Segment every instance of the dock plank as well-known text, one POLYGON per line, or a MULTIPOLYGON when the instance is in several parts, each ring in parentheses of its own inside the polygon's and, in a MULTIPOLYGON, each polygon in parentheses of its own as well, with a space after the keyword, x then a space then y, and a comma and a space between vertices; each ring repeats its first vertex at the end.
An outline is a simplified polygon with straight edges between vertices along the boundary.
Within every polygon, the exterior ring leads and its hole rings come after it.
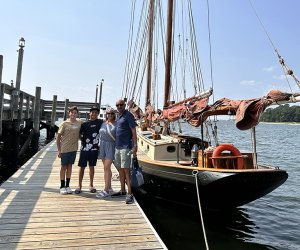
MULTIPOLYGON (((59 195, 59 181, 60 161, 57 157, 56 144, 52 142, 34 156, 0 187, 0 249, 101 249, 167 249, 141 210, 137 202, 127 205, 124 197, 102 199, 98 199, 88 191, 88 168, 86 171, 83 182, 83 192, 79 195, 59 195)), ((104 187, 103 176, 103 166, 99 160, 95 169, 95 187, 100 190, 104 187)), ((78 176, 78 169, 76 165, 79 155, 73 168, 71 183, 73 189, 77 186, 78 176)), ((112 182, 114 190, 119 190, 119 182, 112 182)), ((117 171, 113 167, 113 172, 117 171)))

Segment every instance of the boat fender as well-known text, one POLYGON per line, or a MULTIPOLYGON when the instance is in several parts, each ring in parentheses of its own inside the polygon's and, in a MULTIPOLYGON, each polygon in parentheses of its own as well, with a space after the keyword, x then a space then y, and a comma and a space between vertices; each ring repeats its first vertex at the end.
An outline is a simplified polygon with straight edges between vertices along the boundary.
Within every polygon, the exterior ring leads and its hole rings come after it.
MULTIPOLYGON (((212 163, 214 167, 218 168, 216 161, 213 160, 215 160, 214 157, 216 157, 220 156, 223 151, 229 151, 235 156, 242 156, 241 152, 233 145, 231 144, 220 144, 214 151, 212 155, 212 163)), ((237 157, 237 168, 239 169, 243 169, 244 165, 244 161, 243 157, 239 157, 238 159, 237 157)))

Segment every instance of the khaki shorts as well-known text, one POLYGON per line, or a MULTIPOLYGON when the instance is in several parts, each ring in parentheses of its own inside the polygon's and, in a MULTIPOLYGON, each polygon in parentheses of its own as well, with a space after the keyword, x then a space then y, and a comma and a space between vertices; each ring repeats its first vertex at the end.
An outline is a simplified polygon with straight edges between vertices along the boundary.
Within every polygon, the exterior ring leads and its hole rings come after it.
POLYGON ((117 149, 116 147, 115 152, 115 156, 114 163, 115 167, 119 169, 120 168, 130 168, 131 166, 131 154, 129 149, 117 149))

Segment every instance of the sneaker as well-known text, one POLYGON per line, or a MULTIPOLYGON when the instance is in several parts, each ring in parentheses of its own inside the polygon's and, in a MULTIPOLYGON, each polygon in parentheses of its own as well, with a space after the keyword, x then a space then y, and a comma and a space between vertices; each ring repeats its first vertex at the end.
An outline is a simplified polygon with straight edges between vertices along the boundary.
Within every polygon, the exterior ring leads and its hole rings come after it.
POLYGON ((97 192, 96 188, 92 187, 89 188, 90 193, 96 193, 97 192))
POLYGON ((73 192, 71 188, 70 187, 66 187, 66 190, 67 194, 72 194, 73 192))
POLYGON ((60 194, 65 195, 67 194, 67 191, 65 187, 61 188, 60 189, 60 194))
POLYGON ((111 195, 111 194, 115 193, 113 189, 111 187, 108 191, 109 194, 111 195))
POLYGON ((80 188, 76 188, 75 190, 75 194, 80 194, 82 192, 80 188))
POLYGON ((105 198, 110 196, 110 195, 107 191, 103 190, 99 191, 96 195, 96 198, 105 198))
POLYGON ((134 194, 127 194, 126 199, 125 200, 126 204, 132 204, 134 202, 133 195, 134 194))
POLYGON ((117 197, 124 196, 128 193, 125 191, 118 191, 120 192, 116 192, 112 194, 111 193, 111 197, 117 197))

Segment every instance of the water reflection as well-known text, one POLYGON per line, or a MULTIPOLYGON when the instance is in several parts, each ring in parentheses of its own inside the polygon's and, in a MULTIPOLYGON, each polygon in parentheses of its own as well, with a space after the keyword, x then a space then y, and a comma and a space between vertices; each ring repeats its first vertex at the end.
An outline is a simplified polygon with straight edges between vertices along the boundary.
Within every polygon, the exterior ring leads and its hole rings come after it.
MULTIPOLYGON (((144 194, 136 194, 135 196, 143 210, 166 245, 170 249, 206 249, 200 217, 200 213, 198 209, 194 208, 171 204, 164 201, 153 198, 144 194)), ((240 208, 229 211, 218 212, 214 211, 203 211, 203 215, 207 240, 210 249, 259 249, 263 250, 270 249, 277 249, 271 246, 250 242, 255 238, 256 228, 255 222, 250 218, 246 208, 240 208)))

